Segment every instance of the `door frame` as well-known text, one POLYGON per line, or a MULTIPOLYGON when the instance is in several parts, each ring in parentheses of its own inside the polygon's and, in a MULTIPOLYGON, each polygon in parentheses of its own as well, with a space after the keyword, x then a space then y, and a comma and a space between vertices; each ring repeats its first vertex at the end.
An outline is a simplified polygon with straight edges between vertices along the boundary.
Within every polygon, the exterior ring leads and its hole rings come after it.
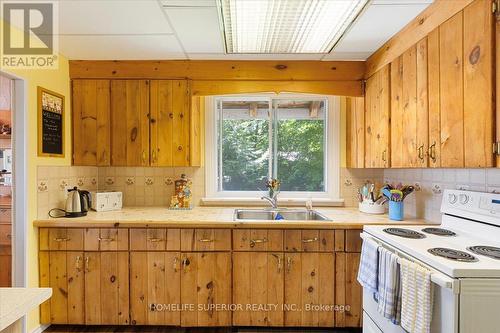
MULTIPOLYGON (((4 71, 0 71, 0 75, 13 80, 12 93, 12 117, 13 125, 12 129, 13 133, 13 154, 12 207, 13 211, 12 228, 13 235, 12 240, 12 287, 27 287, 27 202, 26 197, 28 193, 27 188, 27 134, 27 84, 26 80, 16 75, 4 71)), ((26 320, 23 316, 22 323, 22 331, 25 332, 26 328, 26 320)))

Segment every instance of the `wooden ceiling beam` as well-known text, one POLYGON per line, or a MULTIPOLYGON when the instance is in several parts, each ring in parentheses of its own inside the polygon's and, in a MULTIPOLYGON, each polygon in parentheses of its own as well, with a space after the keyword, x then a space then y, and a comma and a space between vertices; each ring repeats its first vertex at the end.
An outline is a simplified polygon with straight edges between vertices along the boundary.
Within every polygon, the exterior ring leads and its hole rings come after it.
POLYGON ((202 60, 163 60, 159 61, 137 60, 131 61, 83 60, 73 60, 69 62, 70 79, 178 79, 207 80, 246 80, 311 81, 355 81, 363 79, 365 71, 365 63, 361 61, 234 61, 202 60))
POLYGON ((436 0, 421 13, 368 58, 366 62, 366 71, 365 78, 368 78, 383 67, 391 62, 402 54, 413 45, 425 37, 436 28, 474 1, 475 0, 436 0))

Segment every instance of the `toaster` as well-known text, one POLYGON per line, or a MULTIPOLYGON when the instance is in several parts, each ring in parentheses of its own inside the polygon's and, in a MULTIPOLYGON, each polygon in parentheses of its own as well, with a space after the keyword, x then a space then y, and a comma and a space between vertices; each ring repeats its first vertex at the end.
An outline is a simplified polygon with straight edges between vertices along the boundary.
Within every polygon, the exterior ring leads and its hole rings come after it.
POLYGON ((123 205, 123 197, 122 192, 116 191, 99 191, 95 192, 91 192, 92 199, 91 204, 91 208, 96 211, 107 211, 120 210, 123 205))

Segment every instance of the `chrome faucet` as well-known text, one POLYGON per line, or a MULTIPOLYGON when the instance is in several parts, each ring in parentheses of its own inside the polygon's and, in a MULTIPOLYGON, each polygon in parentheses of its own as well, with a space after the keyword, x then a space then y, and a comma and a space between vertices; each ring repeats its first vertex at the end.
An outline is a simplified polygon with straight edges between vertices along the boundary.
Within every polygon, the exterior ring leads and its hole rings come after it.
POLYGON ((273 209, 277 209, 278 208, 277 193, 276 195, 272 197, 264 196, 260 198, 263 200, 267 200, 271 205, 273 209))

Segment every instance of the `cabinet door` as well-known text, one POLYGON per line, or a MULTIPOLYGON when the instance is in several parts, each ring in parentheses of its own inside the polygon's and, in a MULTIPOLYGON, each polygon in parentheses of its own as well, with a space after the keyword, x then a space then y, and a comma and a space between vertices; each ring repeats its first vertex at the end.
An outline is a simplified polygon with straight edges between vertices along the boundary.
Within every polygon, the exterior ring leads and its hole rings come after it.
POLYGON ((284 301, 284 262, 283 253, 251 252, 233 252, 233 303, 242 306, 233 312, 233 325, 238 326, 277 326, 279 327, 284 325, 284 315, 283 311, 284 301))
POLYGON ((153 80, 151 84, 151 162, 153 166, 190 166, 189 150, 190 146, 190 94, 188 80, 153 80))
POLYGON ((334 313, 332 307, 335 303, 335 255, 332 253, 287 253, 285 260, 285 305, 285 326, 290 326, 294 327, 298 326, 311 327, 315 326, 324 327, 334 327, 334 313), (296 309, 291 307, 296 305, 296 309), (296 310, 301 308, 301 312, 296 310))
POLYGON ((85 270, 85 324, 120 325, 129 325, 129 284, 128 277, 129 275, 128 252, 85 252, 85 260, 84 264, 85 270))
POLYGON ((335 304, 341 306, 345 306, 345 311, 336 311, 335 316, 335 327, 362 327, 362 287, 357 281, 357 274, 359 266, 360 253, 341 253, 337 252, 335 260, 335 304))
POLYGON ((440 138, 441 130, 440 107, 440 72, 439 37, 439 28, 437 28, 427 35, 427 48, 428 70, 428 131, 429 135, 427 157, 428 155, 428 166, 435 168, 440 167, 441 163, 441 151, 440 138))
POLYGON ((183 253, 181 261, 181 304, 192 306, 192 309, 185 309, 181 314, 181 325, 189 327, 192 326, 231 326, 231 312, 227 310, 227 306, 231 305, 231 254, 228 252, 200 252, 198 253, 183 253), (225 305, 226 309, 220 307, 225 305))
POLYGON ((425 152, 427 148, 428 134, 428 120, 427 77, 427 41, 424 39, 409 49, 391 63, 391 167, 423 167, 427 166, 425 152))
POLYGON ((463 13, 459 12, 439 27, 439 35, 440 43, 439 47, 440 59, 440 118, 441 122, 440 127, 440 139, 441 167, 464 167, 464 122, 463 113, 464 109, 463 72, 463 13))
POLYGON ((493 34, 494 18, 489 1, 475 1, 463 10, 464 83, 464 153, 465 167, 471 168, 490 167, 494 165, 492 147, 494 140, 494 101, 493 62, 493 34))
POLYGON ((364 168, 365 146, 365 102, 363 97, 348 97, 346 100, 346 112, 347 134, 346 151, 347 167, 352 168, 364 168))
POLYGON ((181 304, 180 293, 180 252, 131 252, 130 257, 130 297, 131 323, 134 325, 167 325, 180 326, 180 313, 179 309, 175 307, 169 308, 165 306, 181 304))
POLYGON ((149 81, 145 80, 111 80, 111 87, 111 164, 114 166, 149 166, 149 81))
POLYGON ((40 273, 40 287, 49 287, 53 289, 52 297, 41 305, 41 322, 45 324, 85 324, 84 288, 83 253, 79 252, 53 251, 49 252, 43 251, 39 253, 40 273))
POLYGON ((389 65, 387 65, 373 75, 366 81, 365 102, 366 113, 365 116, 365 167, 370 168, 390 167, 390 149, 389 145, 390 127, 390 72, 389 65))
POLYGON ((111 146, 110 135, 110 84, 109 80, 72 80, 73 98, 72 97, 73 112, 73 165, 102 166, 110 166, 110 150, 111 146))

